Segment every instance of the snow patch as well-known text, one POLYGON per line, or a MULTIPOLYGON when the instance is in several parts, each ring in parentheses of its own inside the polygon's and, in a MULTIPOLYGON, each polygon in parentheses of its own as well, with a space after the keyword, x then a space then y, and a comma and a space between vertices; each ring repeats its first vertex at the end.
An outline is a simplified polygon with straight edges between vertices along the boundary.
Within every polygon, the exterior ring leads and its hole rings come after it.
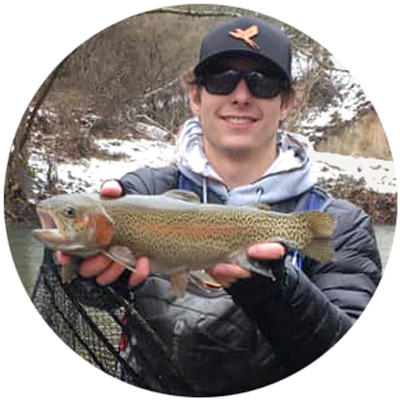
MULTIPOLYGON (((35 192, 40 193, 39 189, 47 184, 49 172, 57 177, 59 191, 74 192, 95 192, 99 190, 101 183, 108 179, 120 179, 124 174, 142 167, 160 167, 174 164, 176 160, 176 146, 166 142, 142 139, 133 141, 101 139, 96 141, 97 146, 111 157, 111 159, 99 159, 95 158, 85 159, 78 162, 65 162, 56 164, 53 171, 49 171, 49 165, 43 151, 37 150, 33 152, 29 160, 31 167, 35 169, 37 186, 35 192), (113 160, 113 156, 119 159, 113 160)), ((377 159, 339 155, 330 153, 313 152, 313 172, 316 178, 337 179, 342 175, 352 176, 356 180, 364 178, 366 182, 366 188, 382 193, 395 193, 397 189, 397 183, 394 162, 377 159)))
POLYGON ((313 172, 317 178, 332 179, 338 179, 340 175, 352 176, 356 180, 364 178, 366 184, 366 188, 381 193, 397 193, 397 182, 395 173, 394 162, 378 159, 348 156, 337 154, 321 152, 314 152, 313 172))

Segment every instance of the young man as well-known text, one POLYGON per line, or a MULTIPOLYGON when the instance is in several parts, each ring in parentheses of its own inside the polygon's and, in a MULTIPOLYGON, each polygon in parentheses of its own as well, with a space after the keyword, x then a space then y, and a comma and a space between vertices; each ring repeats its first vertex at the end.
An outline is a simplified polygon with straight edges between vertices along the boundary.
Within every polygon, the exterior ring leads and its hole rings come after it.
MULTIPOLYGON (((149 275, 149 261, 145 256, 138 260, 137 271, 129 276, 128 285, 134 287, 136 309, 151 325, 166 345, 192 392, 177 384, 172 392, 176 394, 219 395, 235 393, 260 387, 281 379, 311 363, 336 343, 348 330, 366 307, 380 280, 381 263, 369 217, 360 209, 344 201, 334 199, 316 186, 312 177, 308 141, 300 135, 278 133, 278 127, 291 110, 294 101, 291 86, 291 60, 289 40, 282 32, 263 20, 243 17, 219 25, 204 38, 193 80, 188 82, 190 102, 195 117, 184 124, 179 135, 178 168, 143 169, 126 175, 120 180, 106 182, 101 189, 102 195, 117 196, 130 193, 159 194, 171 189, 180 188, 197 192, 203 201, 238 205, 261 202, 268 203, 274 210, 282 212, 317 209, 333 214, 337 224, 334 236, 335 259, 327 264, 299 257, 279 243, 258 243, 248 248, 248 254, 274 273, 275 280, 247 271, 238 265, 218 264, 207 271, 223 287, 202 295, 194 286, 182 299, 176 299, 171 293, 168 282, 162 277, 149 275)), ((131 341, 124 353, 153 390, 163 391, 162 377, 165 366, 145 332, 128 323, 131 341)), ((124 267, 101 255, 84 261, 79 270, 83 277, 94 277, 99 284, 111 284, 126 273, 124 267)), ((69 258, 60 253, 58 259, 64 264, 69 258)))

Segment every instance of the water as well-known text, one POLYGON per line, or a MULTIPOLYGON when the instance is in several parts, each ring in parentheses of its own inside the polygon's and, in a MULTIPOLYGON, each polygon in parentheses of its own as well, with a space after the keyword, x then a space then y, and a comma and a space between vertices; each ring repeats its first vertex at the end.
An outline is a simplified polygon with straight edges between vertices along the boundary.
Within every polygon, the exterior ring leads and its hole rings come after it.
MULTIPOLYGON (((8 226, 7 232, 12 255, 22 282, 26 290, 31 294, 33 289, 40 266, 43 253, 43 246, 33 238, 32 229, 8 226)), ((385 268, 391 249, 395 230, 395 226, 383 225, 375 225, 375 230, 382 259, 383 265, 385 268)))
POLYGON ((377 239, 379 249, 381 256, 383 266, 383 270, 386 267, 390 254, 393 243, 394 236, 395 232, 395 226, 389 225, 375 225, 374 228, 377 239))
POLYGON ((24 228, 12 226, 7 226, 7 233, 11 252, 16 267, 23 285, 29 294, 32 293, 40 267, 43 255, 43 245, 34 239, 31 228, 24 228))

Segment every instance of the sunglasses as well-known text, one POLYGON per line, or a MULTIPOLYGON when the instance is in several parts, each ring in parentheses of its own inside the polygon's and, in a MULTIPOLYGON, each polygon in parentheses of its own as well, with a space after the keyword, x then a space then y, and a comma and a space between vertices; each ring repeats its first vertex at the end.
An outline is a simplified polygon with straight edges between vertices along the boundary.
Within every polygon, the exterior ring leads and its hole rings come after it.
POLYGON ((217 95, 229 95, 236 87, 242 78, 244 79, 251 94, 256 97, 264 99, 272 98, 278 95, 284 88, 284 83, 281 78, 272 77, 261 71, 254 70, 244 71, 233 69, 229 69, 221 71, 205 73, 199 77, 198 84, 203 84, 209 93, 217 95))

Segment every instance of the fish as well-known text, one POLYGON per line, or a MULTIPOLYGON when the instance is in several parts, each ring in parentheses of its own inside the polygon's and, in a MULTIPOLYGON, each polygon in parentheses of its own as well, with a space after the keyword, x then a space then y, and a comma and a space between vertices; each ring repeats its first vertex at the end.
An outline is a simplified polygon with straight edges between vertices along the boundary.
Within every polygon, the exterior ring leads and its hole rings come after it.
POLYGON ((134 272, 136 261, 140 256, 147 256, 150 261, 150 273, 165 275, 169 278, 172 290, 179 298, 185 294, 188 281, 188 275, 191 271, 207 269, 219 263, 233 263, 270 278, 274 278, 271 271, 247 257, 247 248, 253 244, 266 241, 274 241, 282 243, 289 248, 297 250, 304 255, 319 262, 329 262, 334 256, 332 237, 335 227, 335 219, 327 212, 311 211, 284 213, 271 211, 266 204, 253 204, 241 206, 233 206, 218 204, 202 204, 196 194, 188 191, 176 189, 160 195, 148 195, 130 194, 117 198, 104 197, 99 194, 76 193, 56 195, 39 203, 35 208, 42 227, 33 231, 34 237, 47 247, 55 251, 59 250, 76 257, 85 258, 98 254, 104 254, 134 272))

